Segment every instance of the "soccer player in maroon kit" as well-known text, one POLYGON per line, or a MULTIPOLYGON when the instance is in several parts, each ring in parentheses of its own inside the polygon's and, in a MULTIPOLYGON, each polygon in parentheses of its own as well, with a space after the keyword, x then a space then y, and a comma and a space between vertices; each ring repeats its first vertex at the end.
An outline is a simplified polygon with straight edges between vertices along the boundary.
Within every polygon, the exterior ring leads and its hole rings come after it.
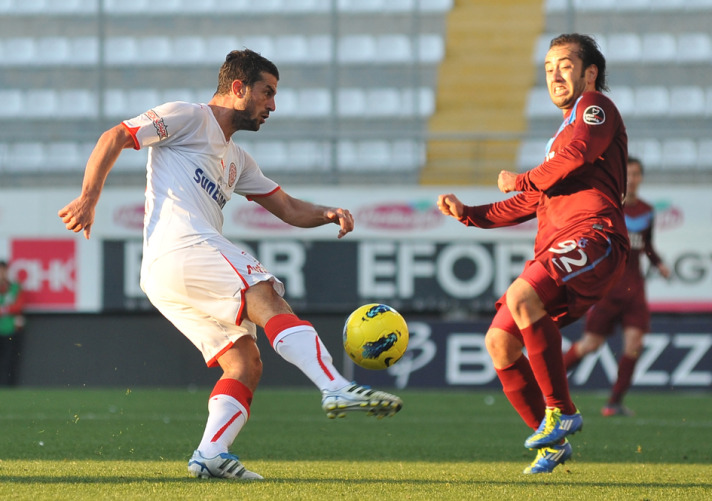
POLYGON ((654 224, 654 208, 638 197, 638 188, 643 179, 643 166, 639 159, 628 157, 627 190, 624 206, 624 212, 631 248, 627 265, 624 275, 605 297, 588 311, 586 318, 583 338, 575 342, 564 356, 564 363, 567 371, 573 369, 585 355, 598 349, 614 332, 616 325, 621 324, 623 333, 623 353, 619 361, 617 380, 613 387, 608 403, 602 410, 602 414, 607 417, 618 415, 629 416, 634 414, 622 404, 623 397, 631 385, 634 370, 643 346, 643 336, 650 330, 650 314, 645 291, 645 280, 640 267, 640 257, 643 252, 664 278, 670 277, 670 271, 655 250, 652 243, 652 236, 654 224))
POLYGON ((617 282, 623 272, 629 247, 622 207, 626 184, 627 134, 621 117, 613 102, 600 92, 606 89, 605 60, 593 38, 578 34, 566 34, 553 39, 545 60, 546 83, 552 100, 563 112, 564 121, 548 145, 544 162, 526 173, 500 172, 497 185, 503 193, 519 192, 509 198, 498 202, 475 206, 466 206, 453 194, 439 195, 438 208, 468 226, 487 228, 510 226, 538 217, 538 229, 534 247, 534 256, 496 304, 497 311, 486 335, 486 345, 507 398, 523 420, 535 431, 524 443, 525 447, 538 450, 535 460, 523 472, 527 474, 550 472, 571 457, 572 449, 567 437, 582 429, 583 419, 570 397, 562 352, 560 327, 578 319, 617 282))

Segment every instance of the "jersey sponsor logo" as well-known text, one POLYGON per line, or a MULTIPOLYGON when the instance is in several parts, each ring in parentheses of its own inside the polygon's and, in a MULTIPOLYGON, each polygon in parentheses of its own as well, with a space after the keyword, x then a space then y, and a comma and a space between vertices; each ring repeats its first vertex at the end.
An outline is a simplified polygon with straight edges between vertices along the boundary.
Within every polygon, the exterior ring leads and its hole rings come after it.
POLYGON ((396 203, 368 206, 360 210, 356 217, 360 225, 371 228, 389 230, 423 230, 439 226, 444 221, 439 210, 431 202, 416 202, 414 203, 396 203))
POLYGON ((168 131, 163 118, 157 115, 154 110, 148 110, 145 114, 152 122, 155 129, 156 129, 157 135, 160 139, 164 139, 168 137, 168 131))
POLYGON ((196 168, 193 180, 215 201, 221 209, 225 206, 227 199, 220 189, 218 185, 207 176, 201 168, 196 168))
POLYGON ((229 187, 233 186, 236 180, 237 174, 237 168, 235 163, 231 161, 229 168, 229 174, 228 183, 229 187))
POLYGON ((604 123, 606 118, 605 113, 601 107, 594 105, 588 107, 584 110, 583 117, 585 123, 591 125, 600 125, 604 123))

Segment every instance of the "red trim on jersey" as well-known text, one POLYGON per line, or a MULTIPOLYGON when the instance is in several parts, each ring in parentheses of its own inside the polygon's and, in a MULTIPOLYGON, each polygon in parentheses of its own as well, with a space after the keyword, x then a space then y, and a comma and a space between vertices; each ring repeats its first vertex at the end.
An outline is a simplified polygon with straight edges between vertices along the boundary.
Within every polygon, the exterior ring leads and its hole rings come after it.
MULTIPOLYGON (((235 325, 240 325, 242 322, 242 315, 244 310, 245 302, 245 290, 249 289, 249 285, 245 279, 225 255, 221 253, 221 254, 238 276, 241 280, 243 284, 243 289, 240 290, 240 307, 237 315, 235 321, 235 325)), ((220 352, 224 354, 224 351, 220 352)))
POLYGON ((276 188, 269 192, 264 194, 254 194, 246 195, 246 200, 250 201, 254 200, 254 198, 266 197, 271 195, 275 193, 280 190, 281 190, 281 186, 277 186, 276 188))
POLYGON ((140 128, 141 127, 129 127, 125 122, 121 122, 121 123, 127 130, 129 132, 133 139, 134 145, 134 149, 136 150, 140 150, 140 144, 136 136, 137 133, 140 128))
POLYGON ((316 350, 316 354, 317 360, 319 364, 323 371, 329 379, 330 381, 334 381, 334 377, 323 362, 321 354, 321 344, 318 336, 315 336, 316 350))
POLYGON ((275 338, 283 331, 293 327, 302 326, 307 326, 313 328, 313 326, 310 322, 301 320, 296 315, 284 313, 286 314, 279 314, 274 316, 265 324, 264 329, 265 333, 269 340, 271 345, 273 345, 275 338))

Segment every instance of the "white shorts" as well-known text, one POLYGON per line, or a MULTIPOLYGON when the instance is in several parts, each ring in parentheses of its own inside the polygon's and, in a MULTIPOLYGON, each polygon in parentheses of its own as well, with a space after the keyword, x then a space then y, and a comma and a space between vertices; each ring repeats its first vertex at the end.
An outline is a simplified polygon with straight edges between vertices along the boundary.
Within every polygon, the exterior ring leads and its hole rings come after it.
POLYGON ((249 335, 256 338, 256 325, 243 317, 244 293, 250 286, 263 281, 271 282, 276 292, 283 296, 284 284, 267 271, 255 258, 236 247, 226 239, 212 239, 193 246, 173 251, 144 266, 141 275, 141 287, 153 305, 200 350, 208 366, 216 366, 218 358, 242 336, 249 335))

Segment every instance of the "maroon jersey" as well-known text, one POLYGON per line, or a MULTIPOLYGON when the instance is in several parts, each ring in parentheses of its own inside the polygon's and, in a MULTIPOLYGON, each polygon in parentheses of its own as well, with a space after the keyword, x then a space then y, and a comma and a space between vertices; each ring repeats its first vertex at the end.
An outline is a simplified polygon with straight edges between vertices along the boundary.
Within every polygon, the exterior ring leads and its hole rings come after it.
POLYGON ((611 100, 599 92, 584 92, 565 117, 560 129, 548 145, 545 161, 533 169, 516 177, 516 189, 521 192, 508 199, 490 204, 466 208, 461 220, 465 225, 489 228, 514 225, 535 217, 539 218, 535 245, 535 257, 539 257, 571 234, 571 230, 582 226, 599 228, 618 244, 627 248, 628 241, 621 203, 626 191, 627 166, 627 133, 620 114, 611 100))
POLYGON ((610 293, 609 297, 621 299, 626 298, 633 292, 644 295, 644 279, 641 269, 641 255, 645 253, 653 266, 658 266, 662 260, 653 247, 652 240, 654 221, 654 208, 647 203, 640 199, 634 204, 625 204, 624 209, 625 219, 630 242, 630 251, 627 265, 623 276, 610 293))

